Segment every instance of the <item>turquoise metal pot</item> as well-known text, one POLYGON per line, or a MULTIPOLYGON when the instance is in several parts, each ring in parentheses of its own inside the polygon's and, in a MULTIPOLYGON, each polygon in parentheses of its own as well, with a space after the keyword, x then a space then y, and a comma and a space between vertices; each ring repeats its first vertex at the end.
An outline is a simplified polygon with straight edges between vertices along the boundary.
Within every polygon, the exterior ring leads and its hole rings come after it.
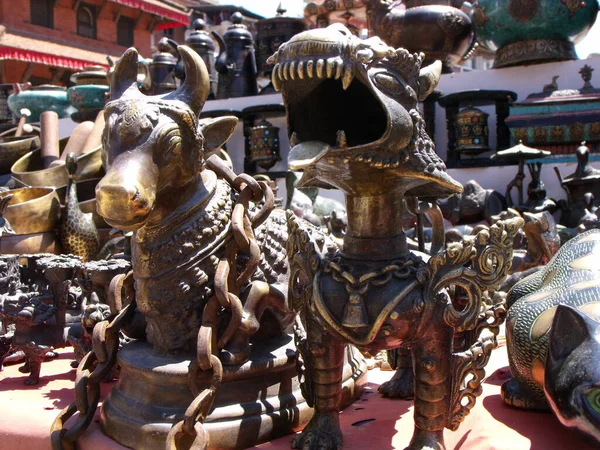
POLYGON ((479 43, 496 52, 495 67, 502 67, 551 61, 578 59, 573 46, 584 37, 595 22, 598 11, 598 0, 478 0, 473 11, 473 16, 479 43))
POLYGON ((31 114, 27 122, 38 122, 40 119, 40 114, 45 111, 55 111, 60 118, 68 117, 72 111, 72 108, 67 97, 67 91, 65 87, 50 85, 42 85, 26 90, 24 90, 17 94, 11 94, 8 98, 8 106, 15 117, 21 117, 20 110, 26 108, 30 110, 31 114))
POLYGON ((106 96, 109 90, 109 86, 105 85, 79 85, 71 87, 67 90, 67 96, 72 105, 79 111, 94 109, 98 110, 103 108, 107 97, 106 96))

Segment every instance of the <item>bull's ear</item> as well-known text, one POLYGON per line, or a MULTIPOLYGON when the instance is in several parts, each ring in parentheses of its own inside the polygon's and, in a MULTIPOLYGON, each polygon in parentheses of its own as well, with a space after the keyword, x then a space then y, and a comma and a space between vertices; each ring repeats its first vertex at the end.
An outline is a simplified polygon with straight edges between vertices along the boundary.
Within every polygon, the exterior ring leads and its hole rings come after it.
POLYGON ((442 62, 438 60, 433 63, 421 69, 419 75, 419 81, 418 100, 423 101, 430 95, 437 86, 440 78, 442 69, 442 62))
POLYGON ((205 154, 211 153, 219 149, 232 135, 238 122, 238 118, 234 116, 222 116, 224 117, 202 119, 199 124, 200 130, 204 138, 204 146, 205 154))

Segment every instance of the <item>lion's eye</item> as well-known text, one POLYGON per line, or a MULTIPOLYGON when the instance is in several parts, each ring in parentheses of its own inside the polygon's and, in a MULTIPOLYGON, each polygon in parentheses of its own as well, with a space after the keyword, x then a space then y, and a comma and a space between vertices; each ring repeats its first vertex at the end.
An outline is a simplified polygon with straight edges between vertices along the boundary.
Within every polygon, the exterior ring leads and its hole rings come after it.
POLYGON ((373 76, 373 81, 380 90, 387 95, 394 98, 399 96, 406 97, 412 100, 416 101, 416 94, 414 90, 394 76, 387 73, 378 73, 373 76))

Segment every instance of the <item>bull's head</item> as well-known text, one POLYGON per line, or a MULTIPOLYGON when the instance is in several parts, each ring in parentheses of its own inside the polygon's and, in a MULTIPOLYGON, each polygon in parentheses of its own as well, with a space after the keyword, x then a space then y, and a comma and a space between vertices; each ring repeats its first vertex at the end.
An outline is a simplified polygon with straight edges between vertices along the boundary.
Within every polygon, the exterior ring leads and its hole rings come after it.
POLYGON ((136 49, 128 49, 116 64, 111 86, 111 98, 104 111, 106 123, 103 135, 103 157, 107 174, 96 187, 97 212, 112 226, 126 230, 136 230, 145 225, 155 210, 162 216, 191 198, 198 190, 205 159, 205 151, 215 150, 230 137, 237 122, 235 117, 226 117, 199 122, 198 117, 209 93, 209 76, 204 63, 197 53, 185 46, 178 47, 183 60, 186 74, 185 82, 174 92, 161 96, 145 96, 137 88, 138 56, 136 49))
POLYGON ((446 173, 445 165, 435 152, 433 143, 424 131, 424 122, 417 109, 418 103, 426 98, 436 86, 441 72, 441 62, 421 69, 423 54, 411 54, 403 49, 392 49, 377 37, 361 41, 342 25, 336 24, 324 29, 310 30, 299 34, 281 46, 268 62, 275 65, 272 76, 275 88, 282 91, 293 148, 290 153, 289 162, 291 170, 305 170, 300 185, 340 189, 347 193, 361 192, 365 195, 377 195, 389 190, 392 183, 408 195, 426 197, 443 197, 461 191, 462 187, 446 173))

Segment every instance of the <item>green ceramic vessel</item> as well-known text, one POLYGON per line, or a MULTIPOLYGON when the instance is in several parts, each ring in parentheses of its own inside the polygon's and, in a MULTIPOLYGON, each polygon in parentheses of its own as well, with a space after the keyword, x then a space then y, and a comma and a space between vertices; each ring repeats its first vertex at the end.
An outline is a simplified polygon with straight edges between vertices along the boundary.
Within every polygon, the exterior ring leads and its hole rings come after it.
POLYGON ((109 86, 105 85, 79 85, 71 87, 67 90, 67 96, 72 105, 79 111, 83 111, 93 109, 102 109, 104 106, 107 94, 109 90, 109 86))
POLYGON ((496 52, 495 67, 504 67, 514 65, 573 59, 577 58, 573 45, 584 37, 595 22, 598 11, 598 0, 478 0, 473 11, 473 17, 479 43, 496 52))
POLYGON ((42 85, 26 90, 24 90, 17 94, 11 94, 8 98, 8 106, 15 117, 21 117, 20 110, 26 108, 30 110, 31 114, 27 122, 38 122, 40 119, 40 114, 45 111, 55 111, 60 118, 68 117, 72 111, 72 107, 67 97, 67 91, 65 87, 50 85, 42 85))

